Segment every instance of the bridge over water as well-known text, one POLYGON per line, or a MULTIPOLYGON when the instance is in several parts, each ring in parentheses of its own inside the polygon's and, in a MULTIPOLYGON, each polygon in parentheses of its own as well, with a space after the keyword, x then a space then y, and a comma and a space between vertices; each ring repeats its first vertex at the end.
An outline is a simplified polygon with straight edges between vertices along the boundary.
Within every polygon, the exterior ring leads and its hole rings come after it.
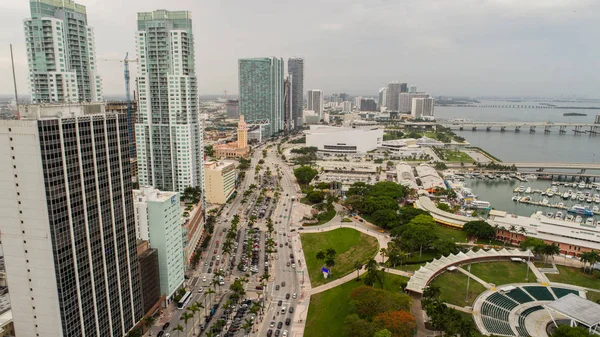
POLYGON ((592 107, 570 106, 541 105, 523 104, 443 104, 436 106, 455 107, 480 108, 499 108, 522 109, 565 109, 588 110, 600 110, 600 107, 592 107))
POLYGON ((548 133, 555 131, 561 134, 564 134, 570 131, 574 132, 576 134, 600 134, 600 123, 563 123, 541 122, 447 122, 439 124, 443 126, 455 130, 470 130, 475 131, 484 130, 488 132, 491 131, 496 131, 505 132, 508 130, 514 130, 514 132, 521 132, 522 130, 526 130, 531 133, 539 132, 548 133))

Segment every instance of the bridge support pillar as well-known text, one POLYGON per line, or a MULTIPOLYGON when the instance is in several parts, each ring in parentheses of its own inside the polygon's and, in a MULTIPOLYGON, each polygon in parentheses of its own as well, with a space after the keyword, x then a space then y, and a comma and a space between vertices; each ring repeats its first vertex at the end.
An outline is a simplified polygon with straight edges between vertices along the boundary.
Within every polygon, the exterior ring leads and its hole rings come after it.
POLYGON ((460 131, 463 131, 464 129, 463 125, 462 127, 461 125, 459 128, 460 131))
POLYGON ((475 127, 472 127, 472 131, 477 131, 477 127, 473 126, 475 127))
POLYGON ((504 126, 502 126, 500 130, 501 132, 505 132, 506 131, 506 127, 504 126))
POLYGON ((534 126, 530 126, 529 132, 531 133, 535 133, 536 131, 536 127, 534 126))
POLYGON ((586 171, 586 169, 584 168, 580 170, 580 174, 584 174, 586 171))
POLYGON ((487 132, 491 131, 492 126, 491 128, 491 126, 487 126, 486 129, 487 132))
POLYGON ((560 126, 559 129, 559 133, 562 134, 566 133, 566 126, 560 126))
POLYGON ((515 128, 515 132, 520 132, 520 128, 522 128, 520 126, 516 126, 515 128))
POLYGON ((545 128, 544 132, 546 133, 550 133, 551 131, 551 127, 549 126, 545 126, 545 128))
POLYGON ((583 131, 581 126, 575 126, 575 129, 573 131, 576 133, 574 134, 578 134, 585 133, 585 131, 583 131))

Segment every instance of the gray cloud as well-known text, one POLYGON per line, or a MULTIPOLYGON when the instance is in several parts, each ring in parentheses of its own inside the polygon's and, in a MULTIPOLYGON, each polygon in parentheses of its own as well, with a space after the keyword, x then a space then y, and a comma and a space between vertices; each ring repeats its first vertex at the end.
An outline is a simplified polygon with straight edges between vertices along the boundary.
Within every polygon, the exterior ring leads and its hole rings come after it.
MULTIPOLYGON (((88 9, 88 20, 95 29, 97 52, 100 59, 99 70, 104 82, 106 94, 123 94, 122 66, 118 61, 128 52, 134 56, 134 34, 136 27, 136 12, 162 8, 172 10, 189 10, 193 12, 199 91, 203 93, 237 92, 237 59, 243 57, 266 56, 301 56, 306 59, 305 88, 318 87, 327 93, 344 91, 356 94, 376 94, 377 90, 391 80, 406 81, 434 94, 475 95, 546 95, 575 94, 596 97, 600 72, 597 43, 600 26, 600 1, 586 0, 322 0, 289 1, 271 0, 140 1, 80 0, 88 9)), ((27 93, 27 73, 22 20, 29 16, 28 1, 3 1, 0 13, 0 71, 3 79, 0 83, 0 93, 12 93, 8 44, 14 43, 19 92, 27 93)))

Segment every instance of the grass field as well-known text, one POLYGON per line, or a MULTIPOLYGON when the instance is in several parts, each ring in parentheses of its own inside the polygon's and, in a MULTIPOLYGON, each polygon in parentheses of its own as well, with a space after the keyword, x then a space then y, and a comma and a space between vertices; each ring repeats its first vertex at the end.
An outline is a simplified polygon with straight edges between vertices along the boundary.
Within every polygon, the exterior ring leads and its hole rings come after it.
POLYGON ((357 259, 363 263, 375 256, 379 248, 377 240, 370 236, 349 228, 342 228, 331 231, 316 233, 308 233, 300 235, 310 279, 312 287, 318 286, 339 278, 356 270, 352 266, 357 259), (320 269, 324 266, 324 261, 316 259, 316 253, 321 250, 324 251, 332 247, 337 252, 336 263, 332 270, 332 274, 325 280, 320 269))
POLYGON ((472 157, 465 153, 460 151, 449 150, 443 149, 439 149, 439 151, 440 151, 445 155, 446 161, 453 162, 458 162, 473 163, 474 161, 472 157))
MULTIPOLYGON (((352 290, 363 285, 362 279, 359 281, 351 281, 321 293, 311 296, 306 323, 304 336, 337 337, 345 336, 343 329, 345 317, 349 315, 349 304, 350 300, 349 296, 352 290)), ((386 273, 384 277, 384 288, 391 291, 401 291, 399 283, 408 281, 408 278, 392 274, 386 273)), ((378 283, 375 287, 380 288, 378 283)))
POLYGON ((553 282, 557 282, 569 284, 595 289, 600 289, 600 281, 597 276, 583 273, 582 269, 563 266, 557 264, 557 267, 561 274, 546 274, 549 280, 553 282))
POLYGON ((486 290, 484 286, 472 279, 469 282, 469 291, 468 302, 465 302, 466 293, 467 277, 466 275, 458 271, 446 272, 435 278, 431 284, 439 286, 441 290, 440 300, 452 304, 460 306, 471 305, 478 295, 486 290))
POLYGON ((438 238, 443 239, 451 239, 455 242, 460 242, 464 243, 467 242, 467 233, 459 229, 456 229, 440 225, 435 225, 434 232, 438 238))
POLYGON ((597 303, 600 299, 600 292, 587 291, 586 297, 587 299, 597 303))
MULTIPOLYGON (((495 261, 491 262, 485 262, 472 264, 471 269, 471 273, 485 281, 496 285, 500 285, 514 283, 526 282, 525 279, 527 271, 527 266, 525 263, 509 262, 500 262, 495 261)), ((529 281, 535 282, 535 275, 530 270, 529 275, 529 281)), ((463 268, 468 269, 464 265, 463 268)))

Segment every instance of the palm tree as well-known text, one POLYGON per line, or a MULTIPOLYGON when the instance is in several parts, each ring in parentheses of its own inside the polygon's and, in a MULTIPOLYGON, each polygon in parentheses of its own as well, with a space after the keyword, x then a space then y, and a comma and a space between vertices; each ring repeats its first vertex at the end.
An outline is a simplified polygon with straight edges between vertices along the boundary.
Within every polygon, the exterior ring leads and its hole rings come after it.
POLYGON ((242 325, 242 329, 248 334, 250 330, 252 330, 254 324, 254 320, 246 319, 245 319, 243 324, 242 325))
POLYGON ((205 316, 207 316, 206 311, 207 308, 206 303, 207 298, 209 297, 211 298, 210 305, 211 307, 212 305, 212 298, 213 297, 209 296, 215 293, 214 289, 210 288, 209 289, 205 291, 204 305, 205 311, 205 316))
POLYGON ((157 319, 153 316, 146 316, 144 319, 144 324, 147 329, 146 331, 147 331, 152 327, 156 320, 157 319))
MULTIPOLYGON (((216 288, 218 285, 219 289, 219 295, 221 292, 220 283, 219 279, 215 277, 211 282, 211 285, 216 288)), ((216 274, 215 275, 216 277, 216 274)))
POLYGON ((583 264, 584 274, 586 271, 587 264, 589 261, 590 252, 585 252, 580 254, 580 260, 583 264))
POLYGON ((186 331, 188 328, 188 323, 189 319, 193 318, 194 315, 193 314, 186 311, 187 312, 184 312, 180 318, 180 319, 185 321, 186 327, 186 331))
POLYGON ((519 233, 525 236, 527 234, 527 230, 523 227, 522 227, 518 230, 518 234, 519 233))
POLYGON ((190 310, 193 312, 194 316, 194 326, 196 326, 196 313, 201 311, 204 307, 204 306, 201 302, 197 301, 196 301, 189 310, 190 310))
POLYGON ((382 263, 386 262, 384 261, 386 256, 390 256, 388 254, 388 249, 386 248, 381 248, 380 251, 380 253, 382 257, 382 263))
POLYGON ((363 264, 359 261, 358 260, 354 262, 354 268, 357 272, 357 280, 361 279, 360 278, 360 276, 359 271, 363 268, 363 264))
POLYGON ((178 331, 178 337, 179 337, 181 332, 184 332, 184 327, 180 324, 178 324, 174 329, 173 327, 173 331, 178 331))
POLYGON ((316 253, 316 258, 319 260, 324 260, 326 257, 325 252, 324 252, 321 250, 316 253))

